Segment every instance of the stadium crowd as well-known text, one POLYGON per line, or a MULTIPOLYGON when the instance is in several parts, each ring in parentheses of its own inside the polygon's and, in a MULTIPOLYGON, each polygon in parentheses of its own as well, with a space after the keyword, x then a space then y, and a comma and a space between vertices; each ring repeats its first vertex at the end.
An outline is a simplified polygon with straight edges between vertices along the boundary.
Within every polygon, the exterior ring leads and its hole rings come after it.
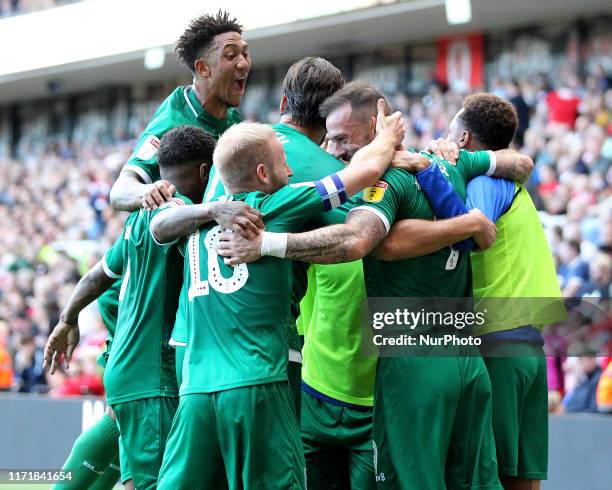
POLYGON ((5 17, 22 14, 30 13, 55 7, 78 1, 79 0, 0 0, 0 17, 5 17))
MULTIPOLYGON (((55 141, 43 148, 22 148, 20 160, 0 159, 0 223, 6 232, 0 239, 0 389, 24 392, 47 392, 54 396, 104 393, 95 359, 104 345, 106 332, 94 304, 84 312, 80 322, 82 341, 69 371, 52 377, 42 371, 42 351, 49 332, 57 322, 59 311, 82 273, 89 269, 120 233, 126 215, 112 211, 109 205, 109 190, 122 165, 129 157, 136 141, 128 139, 104 145, 94 141, 55 141)), ((569 73, 553 88, 544 75, 517 83, 495 79, 487 89, 508 99, 516 106, 520 124, 515 143, 537 164, 528 187, 541 216, 556 261, 559 280, 565 297, 587 297, 609 299, 610 290, 612 233, 612 81, 600 69, 583 81, 569 73)), ((391 94, 392 104, 403 113, 408 124, 406 142, 408 146, 423 148, 432 139, 444 137, 451 118, 461 106, 463 95, 432 84, 426 96, 408 97, 401 93, 391 94)), ((549 388, 552 392, 551 409, 558 410, 564 393, 593 385, 593 376, 598 376, 604 366, 597 362, 582 362, 566 356, 570 345, 565 341, 554 344, 557 349, 549 360, 549 388)), ((141 126, 132 128, 137 137, 151 114, 142 114, 141 126)), ((576 407, 580 410, 595 411, 596 407, 588 400, 576 407)))

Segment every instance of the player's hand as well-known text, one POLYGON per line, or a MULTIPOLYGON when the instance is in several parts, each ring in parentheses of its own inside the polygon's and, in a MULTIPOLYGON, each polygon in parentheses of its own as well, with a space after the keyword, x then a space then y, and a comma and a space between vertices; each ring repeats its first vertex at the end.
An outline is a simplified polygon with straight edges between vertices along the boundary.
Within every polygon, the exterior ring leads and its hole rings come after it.
POLYGON ((80 339, 80 334, 78 326, 60 320, 52 332, 45 347, 43 359, 43 369, 50 366, 50 374, 54 374, 57 369, 65 359, 65 366, 68 370, 72 355, 80 339))
POLYGON ((435 140, 431 140, 425 150, 423 150, 427 152, 437 156, 445 160, 453 165, 456 165, 456 162, 459 157, 459 148, 457 144, 444 138, 440 138, 435 140))
POLYGON ((405 124, 401 112, 398 111, 389 116, 385 116, 385 100, 381 98, 378 101, 377 105, 376 132, 377 136, 393 138, 393 147, 397 146, 401 144, 405 135, 405 124))
POLYGON ((141 204, 144 209, 151 210, 156 209, 165 203, 170 201, 173 195, 176 191, 176 187, 167 180, 159 180, 150 185, 147 192, 142 196, 141 204))
POLYGON ((222 228, 235 231, 234 232, 247 240, 253 239, 264 231, 265 227, 263 220, 263 214, 242 201, 232 201, 228 202, 216 202, 213 209, 213 218, 222 228))
POLYGON ((218 255, 225 257, 224 262, 227 265, 235 265, 253 262, 261 258, 261 252, 262 234, 259 234, 251 240, 246 239, 236 233, 226 232, 220 235, 217 250, 218 255))
POLYGON ((476 221, 479 230, 472 236, 480 251, 485 250, 491 247, 496 239, 497 229, 495 224, 491 221, 478 209, 472 209, 469 213, 476 221))
POLYGON ((391 167, 394 167, 403 169, 410 173, 415 174, 429 167, 431 163, 430 163, 429 159, 418 153, 406 151, 395 151, 391 163, 391 167))

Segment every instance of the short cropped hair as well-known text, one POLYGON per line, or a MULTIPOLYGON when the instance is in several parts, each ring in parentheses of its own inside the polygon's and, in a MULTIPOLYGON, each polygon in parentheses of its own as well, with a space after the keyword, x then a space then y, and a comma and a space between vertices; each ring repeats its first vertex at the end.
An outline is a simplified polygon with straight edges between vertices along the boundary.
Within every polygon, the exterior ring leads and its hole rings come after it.
POLYGON ((267 164, 271 157, 271 140, 276 137, 276 133, 270 126, 259 123, 244 122, 231 126, 219 139, 213 157, 213 161, 225 187, 234 188, 250 183, 254 177, 254 170, 259 163, 267 164))
POLYGON ((203 163, 211 165, 213 160, 213 154, 216 143, 215 139, 209 134, 200 128, 185 125, 177 127, 169 131, 162 137, 157 155, 159 165, 163 168, 168 168, 188 164, 196 164, 200 165, 203 163))
POLYGON ((180 36, 175 45, 175 50, 178 60, 185 65, 193 72, 195 72, 195 60, 203 56, 210 47, 215 36, 228 32, 236 32, 241 35, 243 31, 243 26, 238 22, 236 18, 232 18, 228 12, 220 10, 214 15, 203 15, 192 20, 184 33, 180 36))
POLYGON ((364 111, 368 117, 377 114, 377 103, 380 98, 384 99, 386 103, 386 113, 389 114, 391 109, 390 105, 386 97, 373 85, 363 81, 357 80, 348 83, 324 101, 320 108, 320 113, 321 117, 326 118, 331 112, 348 103, 354 111, 364 111))
POLYGON ((294 123, 300 126, 310 128, 325 128, 325 122, 318 112, 321 103, 344 85, 345 80, 340 70, 327 60, 319 57, 308 57, 300 60, 290 67, 283 81, 282 90, 283 94, 287 99, 287 103, 282 114, 290 114, 294 123))
POLYGON ((465 98, 462 105, 463 109, 459 117, 466 130, 470 132, 476 140, 488 149, 495 151, 508 147, 515 135, 518 125, 518 118, 514 106, 509 102, 499 97, 489 93, 476 93, 465 98))

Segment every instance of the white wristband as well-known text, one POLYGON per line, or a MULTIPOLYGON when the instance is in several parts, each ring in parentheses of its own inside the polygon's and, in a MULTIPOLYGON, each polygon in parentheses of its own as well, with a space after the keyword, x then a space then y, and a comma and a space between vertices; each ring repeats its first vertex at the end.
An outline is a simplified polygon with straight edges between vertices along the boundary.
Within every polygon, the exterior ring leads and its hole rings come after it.
POLYGON ((264 232, 262 237, 261 248, 260 252, 262 256, 272 256, 281 258, 285 258, 287 243, 287 233, 264 232))

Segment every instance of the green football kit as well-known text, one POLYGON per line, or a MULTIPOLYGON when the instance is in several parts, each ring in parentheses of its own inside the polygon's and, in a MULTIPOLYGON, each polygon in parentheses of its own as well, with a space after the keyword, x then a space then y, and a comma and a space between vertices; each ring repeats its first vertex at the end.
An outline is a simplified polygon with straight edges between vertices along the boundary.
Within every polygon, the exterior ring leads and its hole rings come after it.
MULTIPOLYGON (((304 462, 297 420, 290 403, 291 395, 287 381, 287 321, 292 318, 291 301, 293 278, 292 261, 267 256, 254 263, 228 267, 215 252, 221 227, 212 223, 201 228, 179 244, 185 255, 185 282, 188 286, 189 312, 189 332, 179 407, 170 436, 159 480, 159 489, 235 488, 256 489, 281 488, 304 489, 304 462), (200 472, 185 475, 183 468, 202 468, 200 472)), ((315 216, 343 204, 347 198, 340 178, 334 174, 319 181, 288 185, 271 195, 255 192, 223 196, 225 200, 243 201, 263 213, 267 231, 298 232, 315 216)))
MULTIPOLYGON (((119 462, 119 433, 116 423, 108 415, 104 415, 101 419, 77 438, 69 455, 62 469, 71 472, 72 478, 69 482, 62 482, 51 487, 55 490, 64 490, 88 488, 99 490, 112 490, 120 476, 123 482, 132 478, 127 465, 120 469, 119 462)), ((98 364, 104 369, 107 360, 116 326, 118 303, 118 297, 121 281, 117 280, 98 300, 98 307, 104 323, 108 331, 105 351, 98 358, 98 364)))
POLYGON ((472 268, 474 280, 474 297, 479 298, 523 298, 534 303, 534 308, 529 308, 528 304, 507 315, 496 325, 485 325, 474 332, 483 339, 484 359, 492 385, 493 427, 500 475, 526 479, 543 480, 547 478, 548 456, 548 397, 546 359, 541 343, 518 338, 522 331, 565 320, 565 311, 561 301, 555 302, 554 298, 562 298, 550 249, 535 207, 528 193, 522 185, 515 184, 515 195, 509 208, 496 222, 497 236, 493 246, 484 252, 472 254, 472 268), (513 337, 510 342, 502 339, 509 335, 513 337), (533 298, 548 298, 544 301, 530 300, 533 298))
POLYGON ((108 402, 115 412, 125 455, 130 467, 136 488, 146 489, 155 487, 169 429, 178 403, 174 351, 168 342, 176 313, 182 276, 182 258, 175 247, 159 245, 154 240, 149 230, 150 222, 159 209, 154 211, 141 210, 131 214, 126 221, 123 234, 103 257, 103 267, 109 277, 122 278, 119 300, 117 327, 104 376, 108 402))
MULTIPOLYGON (((234 124, 241 122, 241 114, 234 108, 229 108, 225 119, 219 119, 208 113, 202 106, 197 97, 193 86, 179 86, 162 102, 142 133, 135 150, 122 170, 135 172, 145 183, 152 183, 160 178, 159 167, 157 159, 157 153, 162 138, 165 133, 179 126, 184 125, 194 126, 202 129, 216 139, 227 129, 234 124)), ((186 321, 182 315, 184 308, 180 308, 177 313, 175 330, 174 328, 170 342, 176 351, 176 372, 179 385, 181 381, 180 376, 182 369, 182 361, 187 340, 185 336, 187 330, 186 321)), ((185 294, 181 292, 181 303, 185 294)))
MULTIPOLYGON (((285 152, 288 164, 292 171, 291 184, 314 181, 325 177, 344 168, 343 164, 298 130, 284 123, 279 123, 271 126, 276 132, 285 152)), ((299 422, 301 407, 301 368, 295 364, 302 364, 301 345, 297 332, 296 320, 300 313, 299 304, 307 289, 307 276, 308 264, 294 262, 294 281, 291 302, 292 315, 288 319, 286 326, 288 339, 289 357, 288 371, 291 390, 294 396, 294 405, 299 422)), ((311 218, 300 231, 306 231, 331 224, 342 223, 351 205, 349 203, 329 212, 321 212, 311 218)), ((209 202, 226 194, 218 173, 213 165, 210 174, 209 182, 205 194, 204 201, 209 202)))
MULTIPOLYGON (((374 448, 376 480, 379 488, 405 489, 442 488, 501 488, 498 481, 495 448, 491 426, 491 386, 482 357, 461 357, 458 348, 443 348, 447 357, 412 356, 379 358, 375 380, 374 448)), ((413 297, 434 298, 469 297, 472 293, 469 256, 449 247, 426 256, 393 262, 383 262, 369 256, 364 259, 364 270, 368 297, 413 297)), ((382 221, 388 233, 392 223, 405 218, 434 219, 433 212, 414 175, 392 167, 376 185, 364 190, 352 212, 363 211, 375 214, 382 221)), ((442 161, 444 172, 459 196, 465 201, 467 182, 475 176, 493 171, 492 159, 489 152, 462 152, 455 167, 442 161)))
POLYGON ((500 178, 478 177, 468 184, 467 204, 463 204, 453 193, 438 167, 432 167, 417 176, 418 181, 425 184, 424 189, 438 217, 447 218, 474 208, 480 209, 497 227, 497 236, 493 246, 484 251, 471 254, 475 306, 477 311, 486 311, 486 322, 474 328, 474 334, 479 336, 480 346, 492 385, 492 414, 499 472, 500 476, 509 476, 532 480, 546 479, 548 450, 548 415, 546 362, 543 348, 544 340, 540 332, 542 325, 564 321, 566 315, 551 253, 535 207, 523 185, 500 178))
POLYGON ((159 166, 157 159, 157 153, 161 139, 165 133, 179 126, 186 125, 201 128, 216 139, 229 127, 240 122, 242 117, 235 108, 229 108, 226 119, 219 119, 206 112, 199 101, 192 86, 179 86, 163 101, 141 135, 139 141, 133 154, 121 171, 133 171, 146 183, 151 183, 160 179, 159 166))

